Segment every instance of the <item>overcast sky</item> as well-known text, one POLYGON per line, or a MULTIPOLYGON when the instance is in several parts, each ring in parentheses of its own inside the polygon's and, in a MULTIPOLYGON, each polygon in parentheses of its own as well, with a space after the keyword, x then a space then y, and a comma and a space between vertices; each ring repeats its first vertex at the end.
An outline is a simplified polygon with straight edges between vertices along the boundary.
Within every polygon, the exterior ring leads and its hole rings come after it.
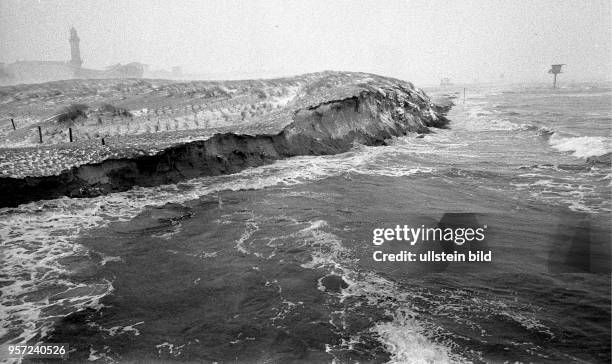
POLYGON ((324 70, 345 70, 370 72, 425 83, 438 82, 443 76, 459 82, 498 80, 502 72, 507 81, 542 81, 551 78, 546 73, 551 63, 566 63, 566 80, 612 79, 612 1, 521 0, 437 1, 334 1, 328 0, 266 1, 110 0, 0 0, 0 62, 10 63, 16 60, 67 60, 71 57, 68 41, 70 27, 74 26, 79 33, 84 68, 101 68, 112 64, 136 61, 150 65, 152 69, 182 66, 185 73, 233 73, 240 72, 283 75, 324 70))

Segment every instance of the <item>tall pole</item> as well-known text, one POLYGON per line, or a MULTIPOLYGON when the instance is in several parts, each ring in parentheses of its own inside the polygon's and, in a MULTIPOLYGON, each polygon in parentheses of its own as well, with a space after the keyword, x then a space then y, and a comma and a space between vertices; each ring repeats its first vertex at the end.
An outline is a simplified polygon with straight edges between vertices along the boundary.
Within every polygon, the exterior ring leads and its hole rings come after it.
POLYGON ((38 126, 39 139, 40 143, 43 143, 42 133, 41 128, 42 127, 38 126))
POLYGON ((554 73, 553 86, 553 88, 556 88, 556 83, 557 73, 554 73))

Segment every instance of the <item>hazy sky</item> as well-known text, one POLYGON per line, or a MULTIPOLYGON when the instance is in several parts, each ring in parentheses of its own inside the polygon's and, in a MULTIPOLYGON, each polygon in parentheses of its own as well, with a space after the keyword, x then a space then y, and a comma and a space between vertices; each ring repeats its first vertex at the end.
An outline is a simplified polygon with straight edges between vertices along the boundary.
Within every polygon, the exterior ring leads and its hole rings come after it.
POLYGON ((486 81, 498 78, 503 73, 508 81, 550 79, 546 73, 551 63, 566 63, 565 80, 612 79, 612 1, 520 0, 496 1, 417 1, 407 0, 385 1, 243 0, 239 1, 65 0, 0 0, 0 62, 10 63, 16 60, 67 60, 71 57, 68 40, 70 26, 75 26, 81 39, 81 54, 86 68, 101 68, 112 64, 136 61, 150 65, 154 69, 182 66, 185 73, 221 73, 236 72, 290 74, 326 70, 346 70, 371 72, 424 83, 438 82, 441 77, 449 77, 455 81, 486 81))

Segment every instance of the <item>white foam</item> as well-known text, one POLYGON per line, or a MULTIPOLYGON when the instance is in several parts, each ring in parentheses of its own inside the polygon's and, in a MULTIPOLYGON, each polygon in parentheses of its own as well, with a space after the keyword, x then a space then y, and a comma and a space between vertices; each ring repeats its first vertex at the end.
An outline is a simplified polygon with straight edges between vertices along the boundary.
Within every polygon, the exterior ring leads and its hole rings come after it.
POLYGON ((453 355, 448 348, 444 346, 431 341, 421 333, 422 328, 417 320, 409 313, 400 310, 395 312, 393 321, 378 324, 371 330, 378 334, 384 343, 391 355, 391 359, 387 364, 400 364, 411 363, 415 364, 438 363, 455 363, 464 361, 453 355))
POLYGON ((244 254, 249 254, 249 252, 246 248, 245 245, 246 241, 253 235, 253 233, 260 229, 259 228, 258 225, 251 220, 246 222, 246 226, 245 230, 237 241, 235 247, 238 251, 244 254))
POLYGON ((108 347, 105 346, 105 350, 107 350, 107 353, 99 352, 92 348, 94 347, 90 347, 90 355, 89 355, 87 360, 90 361, 97 361, 102 360, 107 363, 116 363, 116 360, 115 360, 110 356, 108 352, 109 352, 108 347))
POLYGON ((524 180, 510 184, 518 190, 527 191, 533 199, 549 203, 552 201, 564 204, 572 211, 581 212, 598 213, 611 211, 609 200, 602 196, 600 188, 590 183, 585 184, 584 181, 594 177, 591 171, 582 171, 574 173, 573 178, 567 177, 560 179, 552 175, 548 175, 541 173, 531 173, 521 174, 516 176, 524 180))
POLYGON ((485 105, 483 104, 474 104, 468 111, 468 116, 473 119, 474 119, 490 115, 494 114, 491 111, 487 110, 483 107, 485 105))
POLYGON ((168 342, 164 342, 162 343, 154 346, 156 347, 158 351, 158 355, 162 356, 162 352, 166 351, 169 354, 176 357, 180 355, 183 347, 185 346, 185 344, 181 345, 173 344, 168 342))
POLYGON ((554 148, 562 152, 572 152, 572 155, 581 158, 585 158, 593 156, 600 156, 612 152, 611 143, 610 139, 605 137, 582 136, 574 137, 561 137, 554 133, 549 140, 549 144, 554 148))
POLYGON ((73 244, 73 237, 78 235, 82 229, 96 226, 103 218, 92 213, 97 206, 82 206, 78 211, 64 209, 61 202, 55 201, 44 202, 24 205, 16 209, 0 209, 0 231, 2 251, 2 259, 5 264, 0 265, 0 274, 9 282, 0 289, 0 313, 3 318, 1 325, 3 336, 13 330, 11 342, 24 342, 47 330, 54 317, 64 315, 82 308, 98 306, 100 298, 112 291, 112 283, 105 281, 89 285, 77 284, 69 280, 66 267, 59 263, 64 258, 78 256, 85 260, 86 251, 79 244, 73 244), (48 308, 54 314, 43 314, 48 308))
POLYGON ((343 246, 341 241, 335 234, 325 231, 324 228, 327 227, 327 222, 323 220, 316 220, 309 223, 311 224, 295 234, 313 247, 311 255, 312 260, 301 265, 301 267, 314 269, 328 266, 342 271, 342 262, 345 261, 349 251, 343 246))
POLYGON ((490 117, 490 114, 485 117, 470 118, 463 120, 457 120, 455 125, 460 126, 469 130, 476 131, 512 131, 523 130, 524 127, 522 125, 516 124, 506 119, 499 117, 490 117))
POLYGON ((115 326, 110 328, 105 328, 95 323, 88 323, 89 327, 94 327, 99 330, 107 333, 108 335, 113 336, 119 335, 132 332, 134 336, 139 336, 140 332, 135 326, 144 324, 144 320, 131 325, 123 326, 115 326))

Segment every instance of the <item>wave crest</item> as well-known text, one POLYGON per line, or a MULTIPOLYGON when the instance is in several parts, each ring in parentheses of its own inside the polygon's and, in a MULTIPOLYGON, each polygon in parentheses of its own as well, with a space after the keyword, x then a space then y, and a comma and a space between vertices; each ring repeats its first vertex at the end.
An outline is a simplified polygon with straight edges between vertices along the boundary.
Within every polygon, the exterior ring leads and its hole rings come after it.
POLYGON ((603 155, 612 152, 612 148, 610 148, 610 140, 605 137, 582 136, 578 137, 561 137, 556 134, 553 134, 548 143, 555 149, 562 152, 572 152, 572 155, 580 158, 584 158, 603 155))

